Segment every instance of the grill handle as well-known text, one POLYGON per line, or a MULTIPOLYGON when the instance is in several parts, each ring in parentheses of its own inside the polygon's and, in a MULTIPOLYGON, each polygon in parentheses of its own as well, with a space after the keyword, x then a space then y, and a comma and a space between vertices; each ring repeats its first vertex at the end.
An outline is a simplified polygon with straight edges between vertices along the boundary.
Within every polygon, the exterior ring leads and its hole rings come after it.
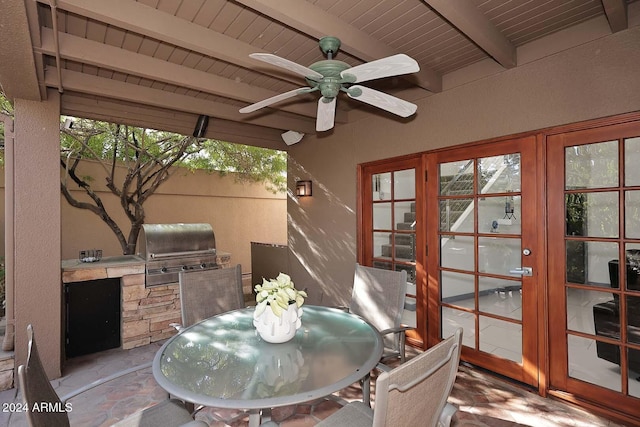
POLYGON ((187 251, 176 252, 158 253, 150 253, 148 258, 155 259, 174 257, 196 256, 201 255, 216 255, 216 249, 205 249, 207 250, 187 251))

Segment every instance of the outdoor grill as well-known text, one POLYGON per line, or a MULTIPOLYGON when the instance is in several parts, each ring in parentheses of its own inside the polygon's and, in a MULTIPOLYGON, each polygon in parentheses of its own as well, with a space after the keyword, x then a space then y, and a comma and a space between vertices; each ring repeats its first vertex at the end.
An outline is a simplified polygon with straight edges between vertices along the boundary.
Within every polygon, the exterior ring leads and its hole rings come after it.
POLYGON ((211 225, 202 223, 187 224, 180 223, 176 224, 144 224, 139 241, 140 255, 146 260, 146 287, 155 286, 179 282, 179 271, 215 269, 222 267, 216 261, 215 237, 211 225))

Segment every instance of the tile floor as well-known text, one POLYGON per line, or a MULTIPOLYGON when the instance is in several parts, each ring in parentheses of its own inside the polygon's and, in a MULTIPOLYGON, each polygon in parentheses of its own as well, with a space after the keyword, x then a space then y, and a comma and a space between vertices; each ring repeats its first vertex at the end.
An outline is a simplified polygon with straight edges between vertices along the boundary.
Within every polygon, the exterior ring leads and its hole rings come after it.
MULTIPOLYGON (((588 427, 606 426, 611 427, 624 426, 568 404, 552 399, 544 399, 529 391, 506 382, 466 365, 462 365, 449 401, 460 408, 453 421, 455 427, 468 426, 491 427, 524 426, 547 427, 557 426, 588 427)), ((87 392, 72 400, 72 410, 70 416, 72 426, 101 427, 107 426, 138 410, 151 405, 165 398, 165 393, 153 380, 151 369, 147 368, 87 392)), ((152 360, 161 343, 154 344, 130 350, 112 350, 76 358, 68 361, 62 378, 53 381, 54 386, 61 396, 95 379, 129 367, 152 360)), ((274 410, 271 417, 283 427, 304 427, 313 425, 339 408, 338 404, 330 399, 274 410)), ((216 411, 206 409, 198 413, 197 418, 205 420, 213 427, 247 427, 247 417, 232 411, 216 411), (214 421, 214 413, 228 422, 214 421), (238 415, 240 419, 234 421, 230 420, 238 415)), ((0 426, 22 427, 27 425, 24 415, 2 411, 0 415, 0 426)), ((21 402, 21 394, 15 389, 0 392, 0 403, 6 408, 5 403, 21 402)), ((347 400, 361 399, 359 386, 353 386, 340 393, 341 397, 347 400)))
MULTIPOLYGON (((570 336, 568 349, 570 376, 577 379, 621 392, 622 382, 620 369, 618 365, 598 357, 596 350, 596 340, 570 336)), ((517 323, 512 323, 480 315, 479 331, 480 335, 480 350, 521 363, 522 359, 522 327, 517 323)), ((613 299, 611 293, 592 290, 570 289, 567 295, 568 314, 567 321, 569 330, 595 335, 593 312, 593 305, 613 299)), ((503 316, 517 321, 521 319, 522 296, 518 290, 486 294, 479 297, 479 304, 482 311, 503 316)), ((448 336, 458 327, 464 328, 463 344, 470 347, 475 347, 475 319, 473 314, 452 308, 443 308, 443 336, 448 336)), ((635 380, 640 377, 640 373, 630 370, 627 374, 629 379, 629 395, 640 398, 640 381, 635 380)), ((451 303, 457 306, 473 309, 475 303, 473 299, 462 299, 451 303)))

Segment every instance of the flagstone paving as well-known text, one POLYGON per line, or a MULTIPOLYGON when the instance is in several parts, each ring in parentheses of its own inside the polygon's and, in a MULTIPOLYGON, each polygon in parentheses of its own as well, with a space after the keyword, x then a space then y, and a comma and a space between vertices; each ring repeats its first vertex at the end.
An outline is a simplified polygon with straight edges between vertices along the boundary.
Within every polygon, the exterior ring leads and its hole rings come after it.
MULTIPOLYGON (((563 426, 578 427, 611 427, 626 426, 595 415, 572 405, 550 398, 544 399, 531 391, 495 377, 475 368, 462 364, 449 401, 460 408, 452 422, 453 427, 503 427, 524 426, 547 427, 563 426)), ((154 380, 149 367, 86 392, 71 400, 72 409, 69 414, 72 426, 91 427, 106 427, 136 411, 152 405, 166 398, 166 393, 154 380)), ((63 395, 96 379, 136 365, 151 361, 162 343, 155 343, 150 345, 129 350, 116 349, 67 360, 63 377, 52 382, 59 395, 63 395)), ((299 405, 274 409, 270 416, 283 427, 299 427, 312 426, 338 409, 340 405, 332 400, 320 400, 299 405)), ((197 413, 196 418, 204 420, 212 427, 244 427, 248 425, 248 417, 243 412, 205 408, 197 413)), ((27 423, 24 414, 2 411, 0 415, 0 426, 15 427, 26 427, 27 423)), ((21 394, 14 388, 0 393, 0 404, 8 409, 7 403, 21 402, 21 394)), ((361 390, 357 384, 342 391, 340 397, 347 400, 361 400, 361 390)), ((372 401, 375 406, 375 388, 372 401)))

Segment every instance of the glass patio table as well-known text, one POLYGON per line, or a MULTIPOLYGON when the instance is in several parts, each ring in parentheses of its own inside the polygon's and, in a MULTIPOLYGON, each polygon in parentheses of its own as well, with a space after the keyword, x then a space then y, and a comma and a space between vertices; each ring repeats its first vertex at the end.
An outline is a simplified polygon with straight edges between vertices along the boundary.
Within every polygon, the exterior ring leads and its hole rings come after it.
POLYGON ((377 330, 361 317, 334 308, 303 305, 302 310, 302 326, 290 342, 275 344, 269 343, 261 339, 253 325, 254 308, 240 309, 212 317, 186 328, 166 342, 158 351, 153 362, 153 375, 160 386, 176 397, 197 405, 212 407, 249 410, 249 426, 259 426, 262 410, 305 402, 324 397, 368 377, 379 361, 383 351, 383 341, 377 330))

